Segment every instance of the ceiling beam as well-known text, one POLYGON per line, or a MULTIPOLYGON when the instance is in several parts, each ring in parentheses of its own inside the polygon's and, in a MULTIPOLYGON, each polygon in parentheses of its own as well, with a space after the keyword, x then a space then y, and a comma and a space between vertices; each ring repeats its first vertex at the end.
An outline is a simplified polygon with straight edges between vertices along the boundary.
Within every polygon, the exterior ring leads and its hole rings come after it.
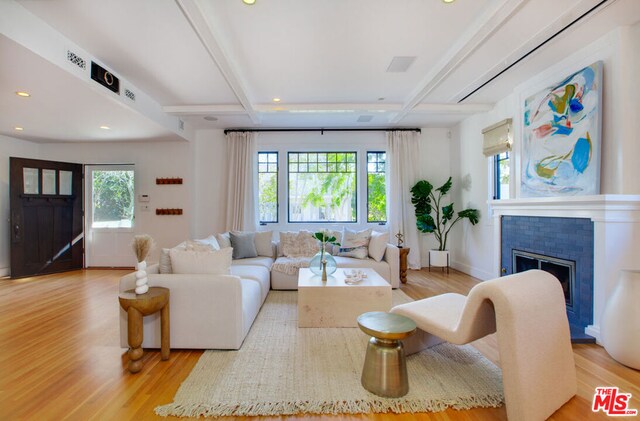
POLYGON ((228 105, 179 105, 163 106, 162 108, 165 113, 178 116, 201 115, 207 115, 211 114, 222 115, 246 115, 247 113, 245 109, 242 105, 236 105, 232 104, 228 105))
POLYGON ((201 9, 196 0, 175 0, 181 10, 210 56, 221 72, 227 82, 253 123, 258 124, 260 121, 246 93, 246 89, 240 81, 239 74, 225 54, 220 44, 214 35, 201 9))
POLYGON ((492 3, 492 7, 477 19, 474 23, 447 52, 443 58, 422 81, 403 105, 402 110, 392 118, 391 123, 398 123, 415 107, 423 101, 425 97, 444 81, 471 53, 479 47, 517 12, 528 0, 505 0, 492 3))

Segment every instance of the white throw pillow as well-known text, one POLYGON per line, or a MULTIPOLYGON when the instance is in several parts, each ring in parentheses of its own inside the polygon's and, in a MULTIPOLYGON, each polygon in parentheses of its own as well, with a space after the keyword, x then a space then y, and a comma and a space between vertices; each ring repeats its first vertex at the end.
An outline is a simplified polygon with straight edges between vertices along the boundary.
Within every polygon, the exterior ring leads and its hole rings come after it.
POLYGON ((370 257, 379 262, 382 260, 386 251, 386 246, 389 241, 389 232, 381 232, 373 231, 369 243, 368 252, 370 257))
MULTIPOLYGON (((159 274, 169 274, 173 273, 170 256, 170 250, 172 249, 166 248, 162 248, 159 261, 159 274)), ((186 250, 186 246, 187 242, 183 242, 173 248, 177 249, 186 250)))
POLYGON ((366 259, 368 256, 368 248, 372 230, 370 229, 357 232, 352 231, 345 228, 342 237, 341 245, 337 254, 338 256, 349 257, 360 259, 366 259))
POLYGON ((228 247, 217 251, 191 251, 176 249, 170 249, 170 256, 173 273, 178 274, 230 274, 230 270, 232 259, 232 248, 228 247))
POLYGON ((231 247, 230 236, 229 232, 223 232, 225 233, 216 234, 215 236, 220 248, 220 249, 227 248, 231 247))
POLYGON ((255 243, 257 254, 260 256, 270 257, 274 257, 273 255, 272 242, 272 231, 261 231, 255 233, 255 243))
POLYGON ((195 240, 196 242, 208 245, 210 245, 213 250, 220 250, 221 248, 215 236, 213 234, 203 239, 199 239, 195 240))

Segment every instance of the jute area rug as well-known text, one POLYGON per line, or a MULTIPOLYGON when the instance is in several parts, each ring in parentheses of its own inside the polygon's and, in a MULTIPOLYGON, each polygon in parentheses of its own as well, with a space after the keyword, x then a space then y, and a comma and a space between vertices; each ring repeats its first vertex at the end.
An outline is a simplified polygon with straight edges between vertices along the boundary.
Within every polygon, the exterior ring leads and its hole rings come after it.
MULTIPOLYGON (((471 346, 460 347, 444 343, 406 358, 411 391, 401 399, 382 398, 368 392, 359 384, 368 337, 357 328, 297 328, 297 291, 271 291, 239 351, 206 351, 178 390, 173 403, 155 408, 156 414, 163 416, 239 416, 311 414, 332 414, 434 412, 448 408, 465 409, 476 407, 497 407, 503 403, 501 371, 471 346)), ((394 304, 411 301, 402 291, 393 291, 394 304)))

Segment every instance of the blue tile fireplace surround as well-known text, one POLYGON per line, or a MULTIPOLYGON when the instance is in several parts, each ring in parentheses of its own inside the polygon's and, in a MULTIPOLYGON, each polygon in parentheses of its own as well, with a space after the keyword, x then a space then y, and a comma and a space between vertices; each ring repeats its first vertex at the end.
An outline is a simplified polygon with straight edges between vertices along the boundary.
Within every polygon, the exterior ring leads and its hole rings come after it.
POLYGON ((571 303, 567 305, 567 314, 571 329, 572 341, 577 342, 590 341, 594 339, 584 333, 585 327, 593 323, 593 290, 594 268, 594 226, 592 221, 587 218, 543 217, 535 216, 501 216, 501 266, 505 275, 518 272, 513 266, 515 261, 514 254, 527 253, 544 261, 543 256, 566 261, 571 267, 575 262, 575 275, 572 282, 567 282, 570 286, 571 303))

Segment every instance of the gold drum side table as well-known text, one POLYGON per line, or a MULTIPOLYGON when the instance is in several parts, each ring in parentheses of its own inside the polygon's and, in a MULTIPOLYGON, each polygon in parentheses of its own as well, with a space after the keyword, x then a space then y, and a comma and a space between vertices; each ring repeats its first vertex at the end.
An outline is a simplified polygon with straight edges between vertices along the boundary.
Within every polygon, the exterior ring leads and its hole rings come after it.
POLYGON ((361 379, 361 383, 365 389, 379 396, 395 398, 407 395, 409 387, 404 348, 401 340, 410 336, 416 331, 416 325, 414 321, 402 315, 380 312, 368 312, 359 316, 357 320, 361 330, 372 337, 368 343, 361 379))

